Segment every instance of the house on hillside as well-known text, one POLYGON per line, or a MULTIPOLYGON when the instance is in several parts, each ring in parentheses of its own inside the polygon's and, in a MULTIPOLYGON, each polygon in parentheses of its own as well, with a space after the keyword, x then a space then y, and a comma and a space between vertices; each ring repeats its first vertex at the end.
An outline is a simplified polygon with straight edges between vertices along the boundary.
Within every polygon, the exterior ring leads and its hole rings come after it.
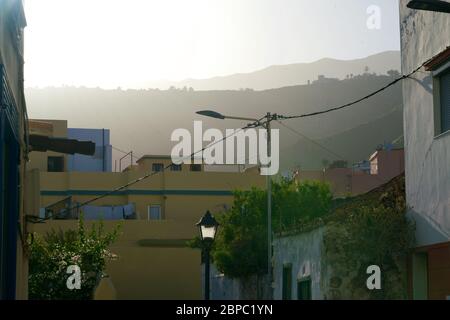
POLYGON ((322 170, 315 170, 311 171, 305 170, 299 170, 295 177, 299 182, 309 180, 314 180, 329 183, 334 197, 341 197, 352 196, 365 193, 387 182, 400 174, 404 172, 404 152, 403 148, 399 148, 382 147, 377 150, 370 156, 368 160, 359 163, 349 168, 345 161, 337 161, 329 165, 329 167, 322 170))

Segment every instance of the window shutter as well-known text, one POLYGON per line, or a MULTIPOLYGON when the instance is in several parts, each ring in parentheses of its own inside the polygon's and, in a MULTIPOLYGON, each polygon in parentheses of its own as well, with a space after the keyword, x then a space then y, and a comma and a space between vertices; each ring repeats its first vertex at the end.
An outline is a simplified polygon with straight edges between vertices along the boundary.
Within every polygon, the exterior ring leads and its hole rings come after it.
POLYGON ((442 132, 444 132, 450 130, 450 72, 446 73, 440 77, 440 92, 441 98, 440 96, 441 110, 441 122, 442 132))

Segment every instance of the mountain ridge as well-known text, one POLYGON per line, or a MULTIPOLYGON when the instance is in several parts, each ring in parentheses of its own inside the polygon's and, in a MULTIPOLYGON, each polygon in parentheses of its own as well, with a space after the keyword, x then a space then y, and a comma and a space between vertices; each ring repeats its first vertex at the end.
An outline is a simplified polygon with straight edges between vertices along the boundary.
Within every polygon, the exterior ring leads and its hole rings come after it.
POLYGON ((331 58, 322 58, 313 62, 299 63, 293 63, 282 65, 272 65, 262 69, 244 73, 238 73, 202 79, 192 78, 185 79, 178 81, 169 81, 165 80, 157 81, 149 81, 145 87, 152 88, 166 89, 171 87, 180 88, 187 87, 196 90, 236 90, 248 88, 259 91, 274 88, 278 88, 295 85, 302 85, 314 80, 320 75, 342 79, 351 74, 362 74, 367 65, 370 71, 377 74, 385 74, 389 70, 400 70, 400 51, 385 51, 361 58, 350 60, 346 60, 331 58))

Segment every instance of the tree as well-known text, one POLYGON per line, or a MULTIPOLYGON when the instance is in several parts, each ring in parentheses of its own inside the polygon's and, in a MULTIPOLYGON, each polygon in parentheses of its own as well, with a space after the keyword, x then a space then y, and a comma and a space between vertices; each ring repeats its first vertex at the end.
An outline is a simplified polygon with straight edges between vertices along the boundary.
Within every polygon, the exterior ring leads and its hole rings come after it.
MULTIPOLYGON (((261 275, 266 273, 267 259, 267 194, 265 190, 254 188, 249 191, 235 191, 234 196, 234 202, 231 209, 218 217, 220 229, 212 250, 212 257, 218 269, 226 275, 232 278, 243 278, 253 275, 261 275)), ((275 232, 290 229, 302 221, 321 217, 329 212, 332 198, 329 185, 319 182, 306 182, 299 184, 293 180, 283 179, 278 182, 273 182, 273 197, 272 223, 275 232)))
POLYGON ((82 216, 79 221, 77 230, 59 231, 53 230, 43 236, 35 234, 30 244, 29 275, 29 299, 50 300, 69 299, 73 300, 92 299, 93 294, 99 278, 104 270, 107 262, 116 257, 107 249, 117 238, 120 226, 116 227, 112 232, 104 232, 103 223, 94 224, 89 232, 85 230, 82 216), (67 280, 70 275, 66 272, 71 264, 79 267, 81 271, 81 289, 68 290, 67 280))
POLYGON ((400 77, 400 75, 399 71, 391 69, 392 70, 388 70, 387 73, 390 77, 394 79, 400 77))

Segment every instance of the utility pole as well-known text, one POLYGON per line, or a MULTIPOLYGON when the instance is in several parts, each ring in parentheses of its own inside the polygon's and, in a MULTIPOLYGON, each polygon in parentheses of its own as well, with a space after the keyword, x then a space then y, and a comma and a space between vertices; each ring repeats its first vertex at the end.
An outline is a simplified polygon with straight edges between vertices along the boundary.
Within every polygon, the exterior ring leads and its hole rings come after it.
MULTIPOLYGON (((268 157, 271 157, 271 121, 278 119, 278 115, 267 112, 266 116, 261 119, 257 119, 244 117, 240 117, 224 115, 220 113, 210 110, 204 110, 196 112, 196 113, 201 115, 222 120, 227 119, 253 121, 255 126, 262 126, 266 129, 267 139, 267 153, 268 157), (265 118, 264 122, 260 121, 265 118)), ((273 297, 272 288, 272 180, 270 175, 267 175, 266 179, 267 187, 267 237, 268 241, 267 248, 267 280, 268 282, 270 299, 274 298, 273 297)), ((270 163, 266 166, 270 167, 270 163)))
MULTIPOLYGON (((272 181, 271 176, 267 174, 266 178, 267 188, 267 223, 268 255, 267 260, 268 258, 267 265, 267 278, 269 289, 269 296, 271 300, 272 298, 272 238, 272 181)), ((266 116, 266 120, 267 140, 267 154, 270 159, 271 156, 271 126, 270 122, 272 121, 272 116, 269 111, 266 116)))

